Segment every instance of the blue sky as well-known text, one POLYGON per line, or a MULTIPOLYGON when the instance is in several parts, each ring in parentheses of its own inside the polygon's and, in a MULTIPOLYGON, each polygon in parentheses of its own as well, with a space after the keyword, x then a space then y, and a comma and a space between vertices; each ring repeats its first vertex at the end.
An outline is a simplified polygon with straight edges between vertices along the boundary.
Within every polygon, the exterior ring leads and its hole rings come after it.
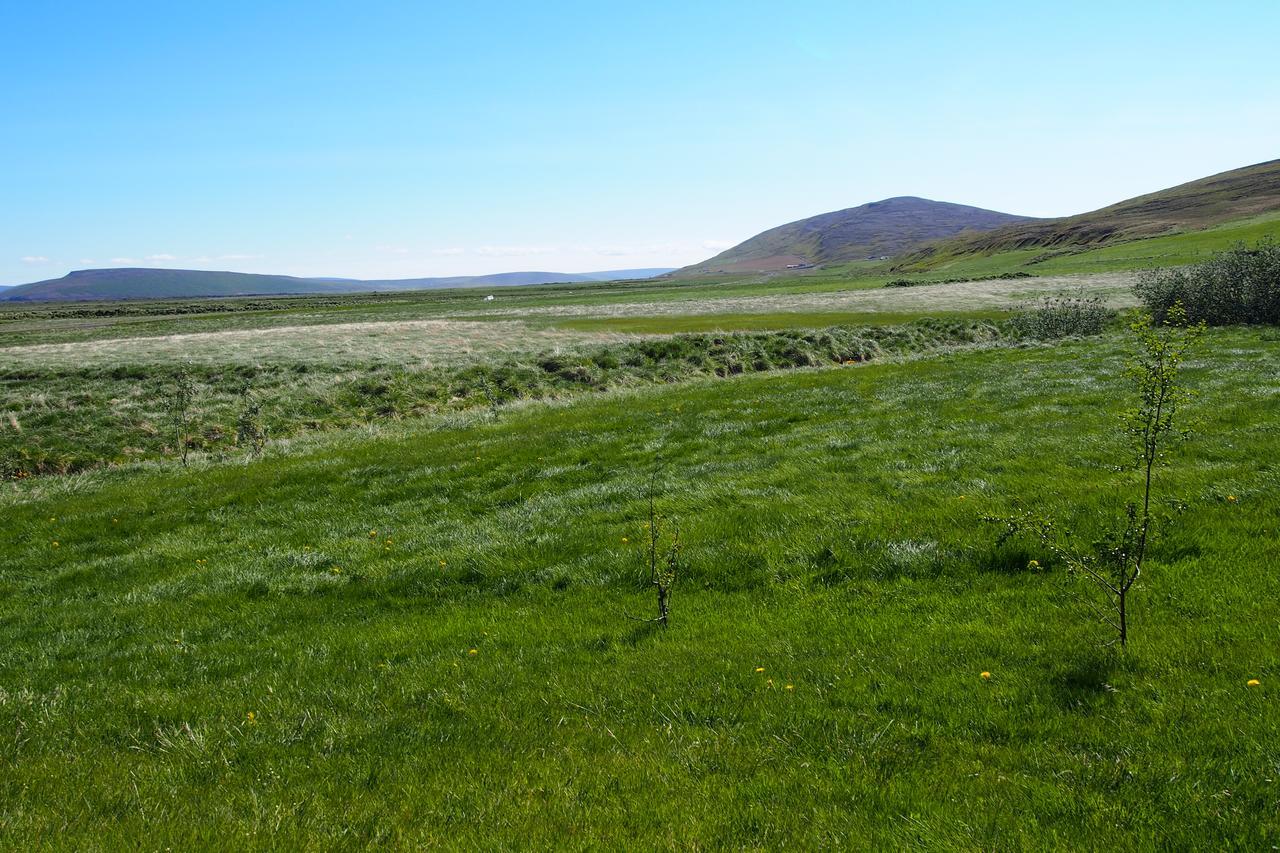
POLYGON ((0 285, 43 279, 81 267, 145 265, 360 277, 402 277, 538 269, 577 271, 690 263, 781 222, 895 195, 917 195, 1033 215, 1065 215, 1238 166, 1280 157, 1280 2, 878 3, 826 2, 454 3, 365 1, 358 3, 9 3, 0 33, 0 285))

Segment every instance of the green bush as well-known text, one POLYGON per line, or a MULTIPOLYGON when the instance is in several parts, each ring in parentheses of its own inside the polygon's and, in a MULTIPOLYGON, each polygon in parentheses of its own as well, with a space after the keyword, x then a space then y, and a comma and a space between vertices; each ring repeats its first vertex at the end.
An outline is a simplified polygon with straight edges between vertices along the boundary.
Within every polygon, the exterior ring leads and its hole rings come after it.
POLYGON ((1280 244, 1268 236, 1252 248, 1241 244, 1202 263, 1180 268, 1148 271, 1139 277, 1134 290, 1158 323, 1163 322, 1172 305, 1181 302, 1191 323, 1202 322, 1211 325, 1254 324, 1280 324, 1280 244))
POLYGON ((1028 310, 1021 312, 1010 320, 1010 327, 1016 336, 1037 340, 1044 340, 1068 337, 1095 335, 1101 333, 1114 313, 1104 305, 1101 297, 1086 297, 1082 295, 1059 294, 1054 296, 1047 296, 1028 310))

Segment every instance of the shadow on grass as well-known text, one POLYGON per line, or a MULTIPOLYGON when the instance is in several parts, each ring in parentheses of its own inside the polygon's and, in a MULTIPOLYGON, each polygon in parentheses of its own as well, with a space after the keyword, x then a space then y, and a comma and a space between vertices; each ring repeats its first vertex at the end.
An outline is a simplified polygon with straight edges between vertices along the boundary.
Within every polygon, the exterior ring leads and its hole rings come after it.
POLYGON ((653 621, 638 622, 621 637, 622 641, 627 644, 633 646, 658 634, 662 629, 661 624, 653 621))
POLYGON ((1057 667, 1049 680, 1057 701, 1064 709, 1091 709, 1110 702, 1115 692, 1112 682, 1118 666, 1117 653, 1111 648, 1092 648, 1078 653, 1071 660, 1065 661, 1057 667))

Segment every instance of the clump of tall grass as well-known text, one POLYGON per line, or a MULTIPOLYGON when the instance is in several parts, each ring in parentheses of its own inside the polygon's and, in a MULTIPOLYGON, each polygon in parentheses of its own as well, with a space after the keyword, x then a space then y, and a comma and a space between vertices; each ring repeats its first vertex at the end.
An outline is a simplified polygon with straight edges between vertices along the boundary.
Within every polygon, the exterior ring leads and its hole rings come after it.
POLYGON ((1011 318, 1010 327, 1016 336, 1036 340, 1044 340, 1095 335, 1101 333, 1114 315, 1114 311, 1108 308, 1100 297, 1061 293, 1044 297, 1028 309, 1011 318))
POLYGON ((1268 236, 1252 247, 1242 243, 1201 263, 1185 267, 1147 271, 1139 276, 1133 290, 1158 323, 1162 323, 1174 305, 1181 303, 1189 323, 1203 322, 1210 325, 1257 324, 1280 324, 1280 243, 1268 236))

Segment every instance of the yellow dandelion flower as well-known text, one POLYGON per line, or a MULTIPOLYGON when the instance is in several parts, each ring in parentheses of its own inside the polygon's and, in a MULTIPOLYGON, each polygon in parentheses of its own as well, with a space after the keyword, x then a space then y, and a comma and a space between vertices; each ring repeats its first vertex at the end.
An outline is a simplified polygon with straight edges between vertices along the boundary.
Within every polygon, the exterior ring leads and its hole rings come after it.
POLYGON ((370 530, 368 535, 372 538, 377 536, 377 531, 375 530, 370 530))
POLYGON ((1040 567, 1039 561, 1033 559, 1028 562, 1028 568, 1032 569, 1036 569, 1040 567))
POLYGON ((983 671, 979 676, 984 680, 990 680, 992 676, 989 671, 983 671))
POLYGON ((249 711, 246 715, 246 719, 248 724, 252 724, 256 723, 256 716, 255 712, 249 711))
POLYGON ((60 544, 57 540, 52 542, 52 547, 56 548, 60 546, 60 544))
POLYGON ((786 690, 790 691, 794 691, 794 685, 789 683, 785 686, 786 690))
POLYGON ((447 566, 446 560, 442 559, 439 562, 440 567, 443 568, 447 566))
POLYGON ((1253 687, 1256 686, 1260 686, 1261 683, 1259 679, 1254 678, 1247 681, 1247 686, 1253 687))
POLYGON ((478 650, 475 648, 471 648, 468 652, 469 657, 470 656, 474 656, 478 655, 478 650))
POLYGON ((763 673, 766 669, 762 666, 758 666, 754 669, 756 673, 763 673))
POLYGON ((1228 495, 1226 500, 1230 503, 1236 503, 1238 500, 1235 495, 1228 495))
POLYGON ((627 544, 629 541, 628 537, 622 537, 621 539, 622 543, 627 544))

